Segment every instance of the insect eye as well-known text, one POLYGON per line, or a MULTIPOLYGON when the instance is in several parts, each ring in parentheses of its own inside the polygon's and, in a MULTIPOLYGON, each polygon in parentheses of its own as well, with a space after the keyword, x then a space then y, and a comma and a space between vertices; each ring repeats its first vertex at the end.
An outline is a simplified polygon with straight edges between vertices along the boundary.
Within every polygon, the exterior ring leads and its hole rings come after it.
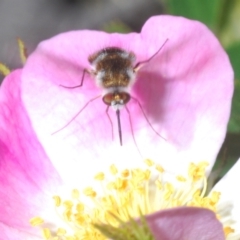
POLYGON ((131 97, 129 96, 131 95, 125 92, 121 92, 120 94, 119 92, 119 96, 123 104, 127 104, 129 101, 131 97))
POLYGON ((111 106, 111 104, 114 99, 113 94, 111 93, 107 93, 109 94, 104 95, 102 99, 105 104, 111 106))
POLYGON ((102 99, 105 104, 111 106, 114 102, 114 106, 115 105, 121 104, 119 105, 124 105, 129 102, 130 98, 131 98, 129 93, 123 92, 117 93, 119 92, 115 93, 109 93, 105 95, 104 95, 102 99))

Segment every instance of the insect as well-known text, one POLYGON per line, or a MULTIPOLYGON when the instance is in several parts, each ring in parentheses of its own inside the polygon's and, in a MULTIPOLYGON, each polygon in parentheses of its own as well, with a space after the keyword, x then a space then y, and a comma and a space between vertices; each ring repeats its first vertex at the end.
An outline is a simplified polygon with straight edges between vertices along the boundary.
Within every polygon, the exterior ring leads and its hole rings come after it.
MULTIPOLYGON (((102 99, 107 106, 106 112, 111 123, 112 124, 110 117, 108 114, 109 106, 116 111, 117 120, 120 145, 122 145, 122 132, 121 125, 120 110, 125 106, 127 110, 128 114, 130 114, 128 109, 126 105, 132 97, 138 104, 142 112, 153 131, 158 135, 163 138, 152 126, 145 113, 139 101, 135 98, 131 96, 131 91, 132 87, 136 80, 136 76, 139 70, 142 66, 150 61, 159 53, 168 40, 167 38, 158 51, 146 60, 134 64, 136 57, 134 53, 125 50, 117 47, 108 47, 100 50, 93 54, 89 56, 88 60, 93 68, 91 69, 84 69, 83 72, 80 84, 72 87, 60 85, 65 88, 73 89, 83 86, 84 78, 86 73, 91 75, 95 80, 97 86, 103 90, 102 99)), ((84 107, 64 126, 53 134, 60 131, 72 122, 87 106, 91 102, 100 97, 101 96, 97 96, 86 103, 84 107)), ((130 118, 131 129, 132 129, 131 118, 130 118)), ((132 130, 132 134, 134 138, 134 136, 132 130)))

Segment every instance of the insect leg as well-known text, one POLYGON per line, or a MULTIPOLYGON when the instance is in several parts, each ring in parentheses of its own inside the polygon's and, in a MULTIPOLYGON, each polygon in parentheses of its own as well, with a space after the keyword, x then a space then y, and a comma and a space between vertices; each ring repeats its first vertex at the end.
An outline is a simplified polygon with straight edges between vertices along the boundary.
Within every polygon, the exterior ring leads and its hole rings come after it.
POLYGON ((90 100, 81 108, 79 112, 78 111, 76 115, 75 113, 75 115, 69 122, 59 129, 51 134, 52 135, 53 135, 59 132, 69 125, 70 123, 74 121, 77 117, 88 105, 88 104, 92 102, 98 98, 102 96, 101 95, 96 97, 95 97, 90 100))
POLYGON ((143 65, 148 62, 152 60, 162 49, 167 42, 168 40, 167 38, 164 43, 162 45, 158 50, 156 53, 155 53, 149 58, 148 59, 137 63, 134 68, 134 71, 137 72, 142 66, 143 65))
POLYGON ((138 100, 138 99, 135 98, 131 96, 131 98, 137 102, 139 106, 139 107, 141 110, 146 120, 153 131, 160 137, 166 141, 167 140, 163 137, 155 130, 147 117, 146 113, 144 111, 142 106, 138 100))
POLYGON ((82 87, 85 75, 85 73, 91 73, 86 69, 84 69, 83 72, 81 80, 81 83, 78 85, 70 87, 68 86, 60 85, 60 86, 65 88, 72 89, 80 87, 82 87))
POLYGON ((113 130, 113 124, 108 112, 109 110, 109 105, 106 109, 106 113, 111 125, 112 139, 113 140, 114 139, 113 130))
POLYGON ((138 147, 135 137, 133 129, 133 126, 130 112, 126 104, 125 107, 129 117, 129 121, 132 135, 134 143, 141 157, 142 157, 142 155, 139 148, 138 147))

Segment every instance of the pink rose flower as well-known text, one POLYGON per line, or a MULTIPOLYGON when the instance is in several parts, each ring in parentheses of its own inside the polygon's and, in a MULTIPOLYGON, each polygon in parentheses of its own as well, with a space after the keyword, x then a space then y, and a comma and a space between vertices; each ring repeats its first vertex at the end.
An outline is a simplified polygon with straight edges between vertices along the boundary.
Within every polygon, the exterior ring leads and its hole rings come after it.
POLYGON ((104 170, 114 162, 124 169, 142 165, 142 159, 149 158, 163 166, 165 170, 174 174, 184 174, 190 162, 208 161, 210 171, 225 136, 227 123, 229 118, 233 88, 233 73, 228 57, 215 37, 203 24, 180 17, 158 16, 149 19, 143 27, 141 33, 119 34, 109 34, 102 32, 85 30, 68 32, 56 36, 39 44, 38 48, 30 55, 24 68, 11 73, 2 83, 0 91, 0 145, 1 167, 0 196, 1 208, 0 219, 1 239, 34 239, 39 237, 39 233, 29 225, 29 218, 41 214, 54 223, 56 217, 51 209, 51 198, 56 192, 75 187, 82 188, 93 183, 92 177, 96 172, 104 170), (86 73, 83 86, 75 89, 68 89, 60 86, 74 86, 80 84, 83 70, 92 68, 87 58, 92 54, 106 47, 112 46, 133 52, 136 56, 136 63, 149 59, 159 48, 168 39, 161 51, 138 71, 136 81, 129 93, 139 101, 152 126, 163 138, 159 137, 152 129, 136 101, 132 100, 127 104, 132 121, 133 135, 129 121, 129 115, 124 107, 121 111, 121 125, 123 137, 123 147, 119 143, 115 112, 109 108, 109 114, 113 122, 114 138, 112 140, 112 128, 106 113, 106 106, 100 98, 93 101, 67 126, 56 134, 51 134, 66 125, 85 105, 88 101, 103 93, 102 89, 96 86, 96 80, 86 73))

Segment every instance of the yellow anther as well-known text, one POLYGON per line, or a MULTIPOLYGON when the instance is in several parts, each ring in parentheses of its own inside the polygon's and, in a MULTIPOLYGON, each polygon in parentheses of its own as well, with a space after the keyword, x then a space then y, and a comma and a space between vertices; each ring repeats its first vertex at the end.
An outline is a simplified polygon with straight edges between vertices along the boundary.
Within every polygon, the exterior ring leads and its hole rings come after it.
MULTIPOLYGON (((68 236, 64 239, 69 240, 79 240, 81 238, 77 238, 74 236, 68 236)), ((85 239, 87 239, 86 237, 85 239)))
POLYGON ((193 196, 194 197, 192 198, 199 197, 201 193, 201 189, 197 189, 194 194, 193 196))
POLYGON ((164 198, 165 200, 169 200, 173 193, 174 192, 174 188, 172 184, 168 183, 167 182, 164 186, 164 198))
POLYGON ((109 196, 105 196, 101 198, 101 201, 104 207, 108 207, 106 206, 111 205, 111 200, 109 205, 109 196))
POLYGON ((29 221, 31 225, 31 226, 35 227, 36 226, 42 225, 44 222, 44 220, 40 217, 35 217, 31 219, 29 220, 31 221, 29 221))
POLYGON ((174 189, 173 185, 167 182, 164 186, 164 188, 165 190, 170 192, 174 192, 174 189))
POLYGON ((158 189, 158 190, 162 190, 163 188, 162 182, 158 180, 156 180, 155 183, 158 189))
POLYGON ((75 218, 76 223, 81 226, 85 224, 86 220, 84 215, 76 215, 75 218))
POLYGON ((234 229, 233 229, 230 227, 224 227, 224 233, 226 237, 230 234, 235 232, 234 229))
POLYGON ((110 173, 114 175, 116 175, 118 172, 118 170, 114 164, 110 166, 110 173))
POLYGON ((46 238, 46 240, 51 238, 51 233, 49 229, 48 228, 44 228, 43 230, 42 228, 42 234, 44 238, 45 240, 46 238))
POLYGON ((54 202, 55 202, 55 206, 58 207, 61 205, 61 198, 58 196, 53 196, 54 202))
POLYGON ((87 187, 89 188, 85 188, 83 192, 86 196, 94 198, 94 196, 95 198, 97 194, 96 193, 91 187, 87 187))
POLYGON ((73 189, 72 192, 72 198, 75 199, 79 199, 80 194, 78 189, 73 189))
MULTIPOLYGON (((146 160, 147 167, 144 169, 137 168, 129 170, 127 169, 119 172, 115 165, 110 166, 111 178, 111 182, 107 181, 105 174, 101 172, 95 175, 95 179, 103 189, 102 193, 98 195, 92 187, 89 187, 84 190, 84 195, 91 198, 87 200, 92 202, 95 205, 85 205, 80 198, 78 189, 72 189, 72 200, 61 201, 60 196, 54 196, 55 205, 60 206, 57 210, 61 215, 62 220, 66 221, 68 226, 72 227, 73 234, 69 235, 64 228, 60 228, 51 232, 53 236, 49 236, 50 232, 46 228, 45 239, 58 240, 62 239, 67 240, 78 240, 82 239, 89 240, 95 239, 100 240, 105 240, 107 239, 96 230, 93 226, 94 223, 98 223, 109 224, 114 227, 119 228, 119 221, 113 215, 123 222, 128 222, 130 217, 135 219, 142 214, 149 214, 155 211, 181 206, 191 206, 207 208, 215 212, 220 221, 222 216, 216 212, 217 206, 220 196, 220 192, 213 192, 209 195, 205 197, 205 192, 207 184, 206 179, 205 172, 207 164, 204 162, 197 164, 191 163, 189 169, 189 176, 184 176, 180 175, 175 177, 177 179, 171 178, 172 175, 161 176, 164 171, 162 167, 149 160, 146 160), (166 179, 173 180, 166 183, 166 179), (155 184, 151 183, 155 180, 155 184), (176 179, 181 182, 176 182, 176 179)), ((32 225, 41 225, 44 221, 38 217, 30 221, 32 225)), ((232 228, 223 224, 224 230, 226 236, 234 232, 232 228)))
POLYGON ((128 169, 125 170, 121 172, 121 176, 124 178, 127 178, 128 177, 130 173, 128 169))
POLYGON ((146 180, 147 174, 147 172, 140 169, 136 169, 132 170, 132 181, 139 182, 144 181, 142 180, 146 180))
POLYGON ((99 172, 101 173, 96 174, 94 178, 96 180, 97 180, 101 181, 105 179, 105 176, 103 172, 99 172))
POLYGON ((212 192, 210 196, 211 198, 211 204, 214 205, 217 203, 218 203, 218 202, 220 199, 221 193, 219 192, 213 191, 215 192, 212 192))
POLYGON ((148 167, 152 167, 154 164, 154 162, 152 160, 148 159, 147 158, 144 162, 148 167))
POLYGON ((60 236, 64 236, 66 234, 66 230, 63 228, 58 228, 57 231, 57 235, 60 236))
POLYGON ((145 180, 149 180, 151 175, 151 171, 147 169, 145 172, 145 180))
POLYGON ((187 180, 185 177, 181 176, 177 176, 176 179, 181 182, 186 182, 187 180))
POLYGON ((192 177, 193 182, 195 182, 199 180, 204 177, 205 177, 206 168, 208 165, 208 163, 206 162, 200 162, 200 163, 196 165, 195 163, 190 163, 189 170, 189 176, 192 177))
POLYGON ((68 209, 64 211, 63 216, 65 220, 66 221, 70 222, 71 220, 72 215, 72 211, 68 209))
POLYGON ((160 165, 156 165, 156 167, 155 167, 158 172, 163 173, 164 172, 164 168, 160 165))
POLYGON ((119 178, 117 180, 116 178, 115 185, 116 186, 114 186, 116 190, 125 190, 128 185, 128 180, 119 178))
POLYGON ((74 203, 70 200, 67 200, 62 203, 62 204, 65 208, 69 210, 70 209, 73 207, 74 203))
POLYGON ((83 212, 85 208, 85 207, 83 203, 78 203, 76 206, 76 211, 79 213, 83 212))

